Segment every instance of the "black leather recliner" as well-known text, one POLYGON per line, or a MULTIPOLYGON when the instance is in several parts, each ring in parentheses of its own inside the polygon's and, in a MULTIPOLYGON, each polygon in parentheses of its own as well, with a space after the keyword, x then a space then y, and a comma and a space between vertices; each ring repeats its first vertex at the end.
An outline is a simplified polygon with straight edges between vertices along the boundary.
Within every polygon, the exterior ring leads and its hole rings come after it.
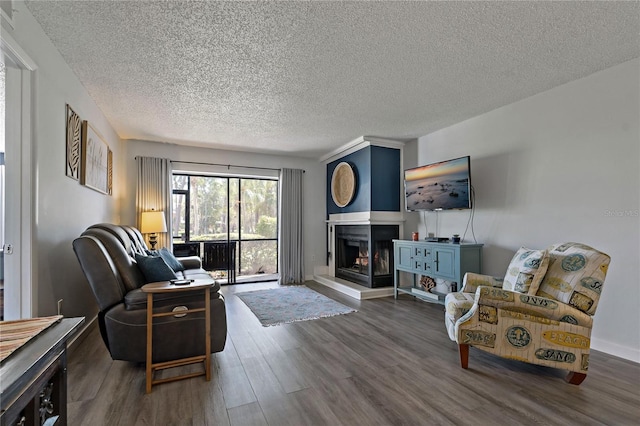
MULTIPOLYGON (((101 335, 113 359, 137 362, 146 362, 146 295, 140 288, 146 281, 135 260, 135 254, 145 254, 147 247, 141 234, 136 228, 103 223, 91 226, 73 241, 73 248, 99 305, 100 312, 98 318, 101 335)), ((178 313, 174 316, 154 318, 153 335, 153 363, 201 355, 205 353, 205 328, 203 312, 184 314, 178 313)), ((220 287, 217 282, 211 290, 210 302, 211 316, 211 353, 224 350, 227 334, 226 313, 223 295, 219 292, 220 287)), ((169 312, 181 307, 192 309, 204 307, 204 290, 181 293, 155 294, 154 299, 154 312, 169 312)), ((186 270, 176 273, 179 278, 211 278, 202 267, 199 257, 178 258, 186 270)))

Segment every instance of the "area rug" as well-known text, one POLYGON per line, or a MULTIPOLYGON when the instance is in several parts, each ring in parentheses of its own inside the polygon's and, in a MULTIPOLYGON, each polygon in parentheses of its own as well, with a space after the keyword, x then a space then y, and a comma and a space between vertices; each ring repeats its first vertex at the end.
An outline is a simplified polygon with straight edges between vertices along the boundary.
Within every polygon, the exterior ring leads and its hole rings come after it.
POLYGON ((278 288, 235 293, 258 318, 263 326, 269 326, 328 317, 345 314, 357 311, 304 286, 287 286, 278 288))

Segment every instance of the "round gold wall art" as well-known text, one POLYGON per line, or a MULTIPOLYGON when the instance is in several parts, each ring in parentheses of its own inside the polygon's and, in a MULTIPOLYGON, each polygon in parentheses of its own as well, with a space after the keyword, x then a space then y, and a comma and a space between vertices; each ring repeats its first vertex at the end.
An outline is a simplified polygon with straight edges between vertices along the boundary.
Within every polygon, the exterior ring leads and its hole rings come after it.
POLYGON ((345 162, 340 162, 333 171, 331 182, 331 192, 333 200, 338 207, 345 207, 352 201, 355 194, 356 180, 354 171, 350 165, 345 162))

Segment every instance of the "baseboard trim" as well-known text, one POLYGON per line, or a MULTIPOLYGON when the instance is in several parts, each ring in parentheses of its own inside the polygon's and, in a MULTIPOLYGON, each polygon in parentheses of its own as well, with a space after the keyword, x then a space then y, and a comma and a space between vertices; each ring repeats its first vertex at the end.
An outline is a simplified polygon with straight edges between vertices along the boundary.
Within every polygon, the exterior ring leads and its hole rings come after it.
POLYGON ((69 354, 72 354, 81 344, 88 335, 94 328, 98 328, 97 316, 96 316, 89 320, 86 320, 84 325, 74 337, 68 341, 67 345, 69 354))
POLYGON ((637 363, 640 363, 640 349, 632 348, 596 338, 591 337, 591 349, 606 353, 607 354, 621 358, 637 363))

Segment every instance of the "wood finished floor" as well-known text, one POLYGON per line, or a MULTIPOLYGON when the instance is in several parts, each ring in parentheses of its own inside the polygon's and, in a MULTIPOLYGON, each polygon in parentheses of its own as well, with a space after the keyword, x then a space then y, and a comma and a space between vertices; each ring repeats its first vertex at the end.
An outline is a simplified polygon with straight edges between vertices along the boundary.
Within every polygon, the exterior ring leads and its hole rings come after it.
POLYGON ((501 359, 471 348, 468 371, 460 369, 456 343, 450 341, 444 327, 442 306, 414 300, 409 296, 358 301, 310 281, 310 287, 359 311, 347 315, 264 328, 234 293, 275 286, 274 283, 248 284, 223 287, 227 305, 228 336, 226 349, 212 357, 212 380, 207 382, 201 377, 156 386, 150 395, 145 394, 145 366, 111 360, 95 327, 70 353, 68 379, 68 405, 69 425, 296 425, 634 425, 640 423, 640 365, 595 351, 591 353, 589 373, 584 383, 577 387, 564 382, 564 371, 501 359))

